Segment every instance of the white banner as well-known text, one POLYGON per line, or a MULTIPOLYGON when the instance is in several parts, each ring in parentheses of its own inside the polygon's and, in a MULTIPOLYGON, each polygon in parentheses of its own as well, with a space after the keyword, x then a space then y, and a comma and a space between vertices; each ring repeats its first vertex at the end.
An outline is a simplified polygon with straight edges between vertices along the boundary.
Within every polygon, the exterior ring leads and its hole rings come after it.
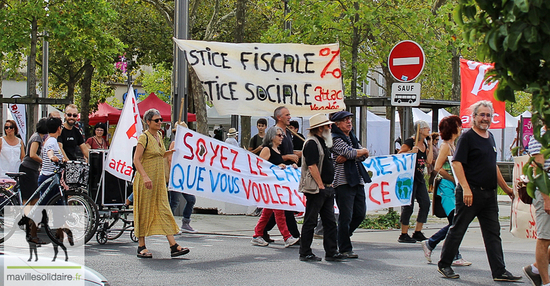
POLYGON ((26 109, 24 104, 8 104, 8 108, 10 111, 15 122, 16 122, 19 132, 19 133, 24 144, 26 144, 26 131, 27 127, 26 124, 26 109))
MULTIPOLYGON (((243 149, 203 135, 178 125, 170 176, 169 189, 215 200, 249 206, 254 206, 285 210, 304 211, 306 199, 304 195, 297 191, 302 170, 289 167, 282 169, 243 149)), ((369 211, 385 208, 410 204, 416 154, 401 154, 397 155, 374 157, 368 159, 364 164, 373 175, 373 183, 365 185, 367 207, 369 211)))
POLYGON ((513 182, 514 198, 512 204, 510 220, 510 232, 516 237, 520 238, 535 239, 537 238, 536 227, 536 222, 535 207, 532 205, 524 204, 519 197, 517 187, 517 182, 519 182, 519 178, 523 173, 523 167, 529 160, 529 155, 523 155, 525 156, 514 157, 513 182))
POLYGON ((261 116, 272 114, 274 109, 283 105, 288 108, 292 116, 307 116, 322 112, 327 113, 345 109, 340 60, 340 52, 338 44, 318 45, 290 44, 229 43, 186 40, 173 39, 184 53, 188 62, 195 70, 202 83, 208 97, 220 115, 238 115, 261 116))
POLYGON ((367 204, 367 210, 370 211, 391 207, 396 207, 410 204, 413 189, 414 173, 416 161, 416 154, 410 153, 405 154, 400 154, 383 156, 369 157, 363 163, 367 170, 371 176, 372 182, 365 185, 366 198, 367 204))
POLYGON ((132 154, 133 146, 136 146, 138 136, 142 134, 143 128, 137 104, 132 86, 130 86, 117 126, 115 130, 106 161, 103 165, 106 171, 119 178, 127 181, 131 181, 133 169, 132 164, 133 159, 132 154))

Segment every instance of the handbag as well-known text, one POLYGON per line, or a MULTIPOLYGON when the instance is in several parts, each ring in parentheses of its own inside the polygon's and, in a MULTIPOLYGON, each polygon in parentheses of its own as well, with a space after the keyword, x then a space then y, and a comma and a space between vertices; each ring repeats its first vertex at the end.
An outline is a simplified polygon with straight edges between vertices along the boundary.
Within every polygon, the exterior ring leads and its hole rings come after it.
MULTIPOLYGON (((314 179, 305 163, 305 158, 302 159, 303 164, 302 165, 302 169, 300 181, 299 186, 299 192, 313 194, 319 193, 319 187, 314 179)), ((313 138, 307 140, 313 140, 317 145, 319 153, 319 158, 320 158, 318 167, 320 173, 321 173, 324 157, 325 155, 321 147, 320 143, 315 137, 311 137, 313 138)), ((307 142, 308 141, 304 142, 304 147, 307 142)), ((303 153, 302 156, 303 157, 303 153)))
POLYGON ((520 200, 525 204, 532 204, 533 199, 527 192, 527 186, 528 180, 526 177, 522 175, 518 181, 516 185, 516 189, 517 189, 520 200))
POLYGON ((442 199, 437 190, 438 190, 442 177, 438 175, 434 181, 434 188, 432 206, 433 215, 439 218, 446 218, 447 216, 445 211, 442 205, 442 199))

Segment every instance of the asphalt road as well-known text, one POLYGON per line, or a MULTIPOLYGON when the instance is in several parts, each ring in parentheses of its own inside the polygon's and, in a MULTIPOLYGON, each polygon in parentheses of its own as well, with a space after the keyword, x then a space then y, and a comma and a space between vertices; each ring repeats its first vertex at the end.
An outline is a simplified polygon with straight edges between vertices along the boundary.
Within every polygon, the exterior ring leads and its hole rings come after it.
MULTIPOLYGON (((108 241, 106 245, 100 245, 93 239, 86 247, 86 266, 93 268, 105 276, 112 285, 306 285, 310 284, 321 285, 498 285, 502 283, 493 282, 491 276, 479 229, 473 224, 461 248, 462 256, 474 264, 467 267, 455 267, 455 271, 462 276, 459 280, 442 279, 435 264, 428 264, 424 257, 420 244, 397 244, 398 231, 361 231, 352 237, 355 252, 361 257, 343 262, 330 262, 306 263, 298 260, 298 247, 285 248, 280 236, 276 237, 277 241, 266 248, 250 245, 251 227, 258 218, 239 216, 214 216, 221 227, 233 224, 232 233, 220 234, 187 234, 176 236, 177 241, 180 245, 191 248, 191 252, 182 258, 170 259, 168 242, 165 237, 157 236, 147 238, 147 245, 154 255, 154 259, 137 259, 136 254, 137 243, 130 241, 128 233, 117 239, 108 241)), ((503 225, 502 232, 505 256, 508 270, 517 275, 523 275, 521 268, 534 260, 534 241, 513 238, 506 230, 506 225, 503 225)), ((314 239, 313 250, 319 256, 325 256, 322 247, 322 240, 314 239)), ((426 235, 432 235, 440 226, 433 225, 425 230, 426 235)), ((434 252, 433 258, 436 262, 441 250, 439 246, 434 252)), ((197 221, 208 220, 206 216, 194 216, 197 221)), ((529 285, 525 277, 523 282, 513 284, 529 285)))

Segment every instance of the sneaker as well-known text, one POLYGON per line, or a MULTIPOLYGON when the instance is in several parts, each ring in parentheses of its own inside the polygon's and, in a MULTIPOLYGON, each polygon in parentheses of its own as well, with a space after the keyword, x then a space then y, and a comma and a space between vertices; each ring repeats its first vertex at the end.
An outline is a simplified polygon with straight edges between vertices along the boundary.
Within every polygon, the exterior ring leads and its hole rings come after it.
POLYGON ((331 256, 326 256, 325 259, 327 261, 336 262, 340 262, 344 259, 346 258, 343 254, 339 253, 337 253, 331 256))
POLYGON ((259 237, 256 237, 251 240, 251 244, 253 245, 260 246, 268 246, 269 242, 268 244, 261 236, 257 236, 259 237))
POLYGON ((299 239, 291 236, 292 237, 287 238, 285 241, 285 248, 287 248, 295 244, 299 241, 299 239))
POLYGON ((432 263, 431 254, 432 256, 432 250, 430 250, 428 243, 428 241, 422 241, 421 244, 423 249, 424 255, 428 262, 431 263, 432 263))
POLYGON ((341 253, 344 259, 357 259, 358 257, 358 255, 351 251, 349 252, 345 252, 341 253))
POLYGON ((523 271, 527 278, 531 281, 534 286, 538 286, 542 285, 542 281, 540 275, 541 274, 537 274, 533 273, 531 264, 527 266, 523 267, 523 271))
POLYGON ((321 258, 314 255, 315 254, 309 254, 311 255, 306 255, 304 256, 300 255, 299 259, 300 261, 311 262, 317 262, 322 260, 321 258))
POLYGON ((454 260, 452 264, 452 266, 469 266, 473 263, 465 260, 466 259, 461 258, 460 259, 454 260))
POLYGON ((407 234, 409 233, 402 233, 399 237, 398 242, 401 243, 416 243, 417 241, 417 240, 412 238, 407 234))
POLYGON ((427 240, 427 239, 422 232, 418 231, 415 231, 413 234, 412 238, 416 240, 417 241, 422 241, 427 240))
POLYGON ((190 226, 189 222, 183 222, 181 228, 181 232, 184 233, 197 233, 198 231, 194 229, 190 226))
POLYGON ((455 273, 453 269, 450 267, 438 267, 438 272, 444 276, 445 278, 456 279, 460 277, 459 275, 455 273))
POLYGON ((493 277, 494 282, 495 281, 508 282, 515 282, 520 280, 523 278, 520 276, 515 276, 508 271, 504 271, 506 272, 496 277, 493 277))

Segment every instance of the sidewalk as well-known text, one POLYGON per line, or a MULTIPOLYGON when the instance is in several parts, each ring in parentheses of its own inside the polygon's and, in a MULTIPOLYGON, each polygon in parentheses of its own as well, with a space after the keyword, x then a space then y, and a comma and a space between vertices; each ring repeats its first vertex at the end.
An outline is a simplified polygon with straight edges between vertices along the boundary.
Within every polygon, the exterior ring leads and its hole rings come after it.
MULTIPOLYGON (((208 234, 238 236, 252 237, 254 228, 259 217, 242 215, 223 215, 193 214, 191 224, 193 228, 198 230, 201 234, 208 234)), ((499 202, 501 230, 501 235, 504 249, 511 248, 528 253, 534 253, 535 240, 521 239, 514 237, 509 231, 509 224, 511 201, 508 196, 499 196, 499 202)), ((399 244, 397 240, 400 233, 400 229, 388 230, 357 229, 352 237, 352 241, 371 243, 387 243, 404 246, 409 244, 399 244)), ((474 220, 471 224, 467 233, 462 243, 462 247, 468 247, 479 248, 484 251, 484 246, 478 221, 474 220)), ((430 236, 447 224, 447 220, 438 218, 430 215, 423 231, 427 237, 430 236)), ((283 239, 275 227, 270 233, 272 237, 277 240, 283 239)), ((369 212, 367 214, 384 214, 388 210, 379 210, 381 211, 369 212)), ((180 222, 182 217, 176 217, 176 221, 180 222)), ((418 209, 418 205, 415 205, 415 214, 418 209)), ((395 208, 396 211, 400 212, 400 208, 395 208)), ((415 247, 421 247, 413 244, 410 244, 415 247)), ((301 229, 301 223, 297 226, 301 229)))

